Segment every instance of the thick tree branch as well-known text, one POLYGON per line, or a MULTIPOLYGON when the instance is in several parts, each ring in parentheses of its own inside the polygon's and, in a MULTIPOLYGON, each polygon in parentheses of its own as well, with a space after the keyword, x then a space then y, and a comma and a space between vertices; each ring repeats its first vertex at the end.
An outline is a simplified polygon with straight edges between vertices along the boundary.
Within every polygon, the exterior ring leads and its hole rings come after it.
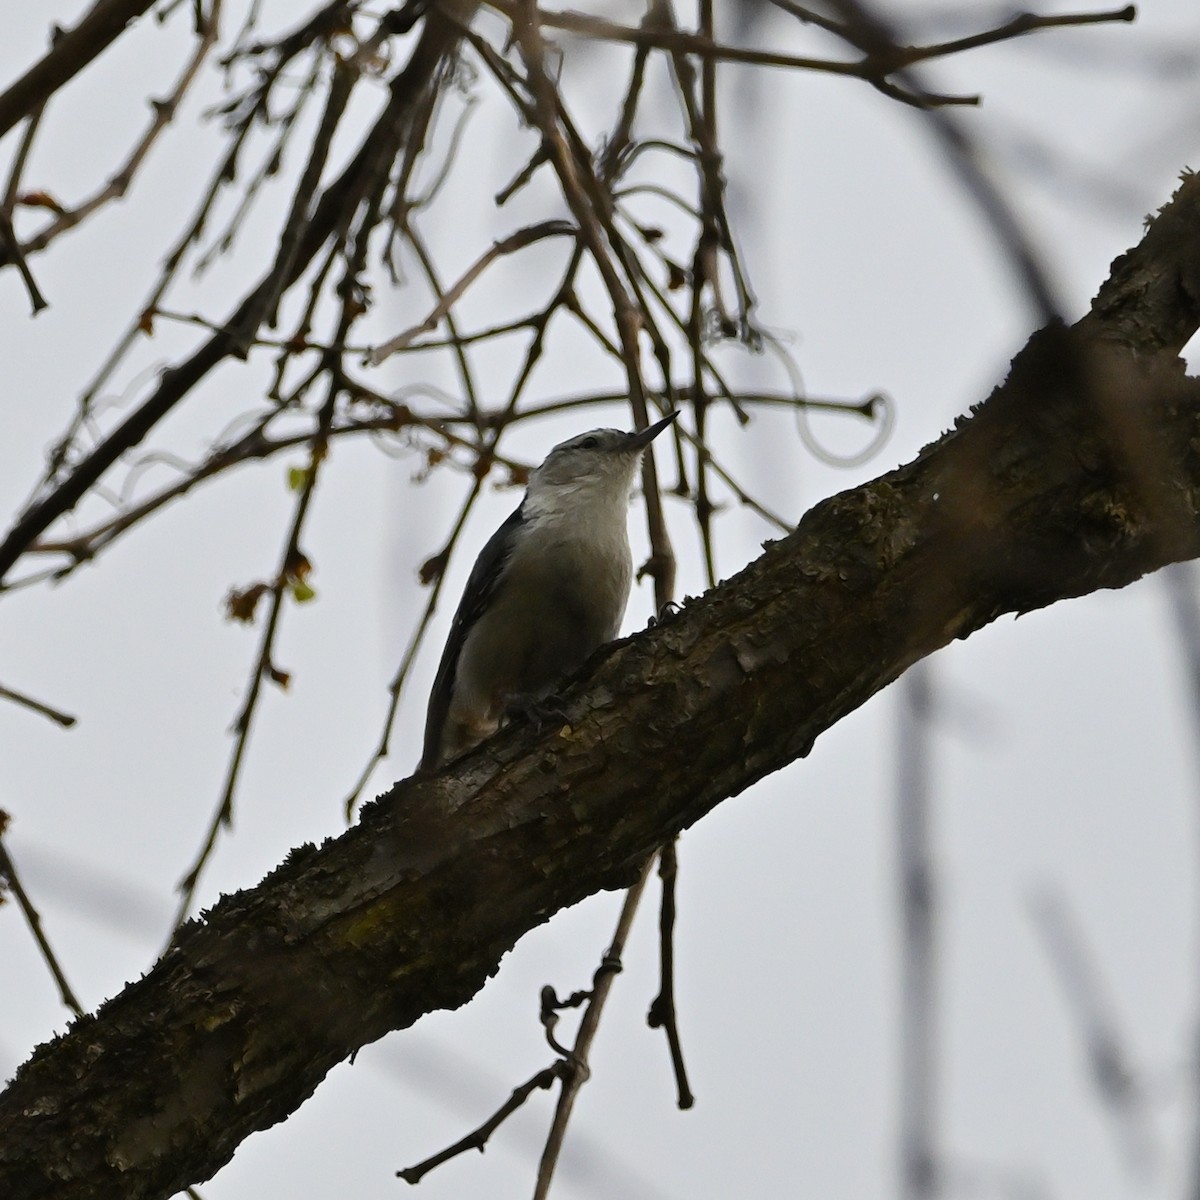
MULTIPOLYGON (((217 1171, 247 1135, 285 1118, 307 1098, 331 1067, 363 1044, 472 997, 523 933, 597 890, 627 886, 657 846, 760 778, 808 752, 817 736, 925 655, 1005 614, 1129 582, 1171 561, 1200 556, 1200 382, 1188 379, 1173 356, 1200 318, 1190 287, 1200 256, 1200 185, 1189 177, 1166 213, 1179 237, 1162 246, 1151 236, 1119 264, 1126 282, 1142 276, 1145 295, 1175 296, 1158 336, 1129 349, 1101 303, 1076 331, 1044 330, 1017 356, 1008 381, 955 430, 899 470, 823 502, 744 571, 646 634, 608 648, 561 701, 568 725, 539 732, 514 724, 436 776, 404 780, 363 812, 361 824, 319 848, 303 846, 257 888, 223 899, 201 924, 190 924, 151 972, 29 1059, 0 1100, 0 1194, 36 1199, 164 1197, 217 1171)), ((1125 322, 1139 289, 1126 286, 1125 322)))

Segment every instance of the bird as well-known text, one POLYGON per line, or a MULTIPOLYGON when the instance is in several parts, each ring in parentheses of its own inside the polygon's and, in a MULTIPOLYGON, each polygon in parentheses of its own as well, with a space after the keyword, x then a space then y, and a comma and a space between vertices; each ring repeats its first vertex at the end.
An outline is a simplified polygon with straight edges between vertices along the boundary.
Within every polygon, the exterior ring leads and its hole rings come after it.
POLYGON ((485 544, 474 565, 452 622, 429 699, 419 772, 428 773, 485 739, 513 712, 538 710, 538 705, 599 646, 617 637, 632 585, 632 559, 627 530, 627 514, 635 478, 645 449, 679 416, 675 410, 639 432, 600 427, 557 444, 530 474, 522 501, 485 544))

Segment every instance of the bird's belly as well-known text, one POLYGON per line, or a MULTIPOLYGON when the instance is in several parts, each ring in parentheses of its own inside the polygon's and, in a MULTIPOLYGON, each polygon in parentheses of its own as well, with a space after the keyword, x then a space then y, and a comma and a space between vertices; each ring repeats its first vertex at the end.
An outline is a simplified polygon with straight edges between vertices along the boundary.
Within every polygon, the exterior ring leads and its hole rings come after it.
POLYGON ((457 673, 454 705, 462 714, 487 715, 487 720, 498 722, 510 696, 538 697, 551 693, 563 678, 577 670, 594 650, 617 635, 629 590, 629 560, 616 554, 600 571, 592 560, 587 571, 564 570, 561 555, 553 572, 539 571, 521 563, 513 563, 513 572, 493 607, 479 619, 466 640, 457 673))

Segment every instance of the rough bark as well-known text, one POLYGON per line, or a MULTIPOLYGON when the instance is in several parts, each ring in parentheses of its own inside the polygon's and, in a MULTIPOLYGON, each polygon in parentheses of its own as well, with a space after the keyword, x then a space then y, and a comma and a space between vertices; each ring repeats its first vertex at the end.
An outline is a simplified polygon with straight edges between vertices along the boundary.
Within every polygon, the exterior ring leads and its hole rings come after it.
POLYGON ((521 934, 593 892, 629 884, 652 849, 761 777, 806 754, 817 736, 927 653, 1006 614, 1129 582, 1166 563, 1200 555, 1200 382, 1186 377, 1175 354, 1200 321, 1200 186, 1190 177, 1142 244, 1120 260, 1089 315, 1074 330, 1050 329, 1035 335, 989 400, 910 464, 822 503, 750 566, 655 629, 603 651, 565 698, 566 725, 541 732, 516 724, 435 776, 403 780, 365 811, 358 826, 319 847, 303 846, 257 887, 224 899, 145 976, 29 1059, 0 1099, 0 1196, 127 1199, 164 1197, 214 1174, 248 1134, 284 1119, 308 1097, 330 1068, 357 1048, 432 1011, 468 1001, 521 934))

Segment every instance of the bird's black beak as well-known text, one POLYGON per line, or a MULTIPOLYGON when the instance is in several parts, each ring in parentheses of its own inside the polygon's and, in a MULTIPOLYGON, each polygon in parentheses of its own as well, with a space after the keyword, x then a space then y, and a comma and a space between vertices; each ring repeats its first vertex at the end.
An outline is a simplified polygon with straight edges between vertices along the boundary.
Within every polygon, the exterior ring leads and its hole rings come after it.
POLYGON ((654 438, 671 424, 679 416, 679 410, 674 410, 657 422, 638 432, 630 433, 629 448, 640 450, 645 448, 654 438))

